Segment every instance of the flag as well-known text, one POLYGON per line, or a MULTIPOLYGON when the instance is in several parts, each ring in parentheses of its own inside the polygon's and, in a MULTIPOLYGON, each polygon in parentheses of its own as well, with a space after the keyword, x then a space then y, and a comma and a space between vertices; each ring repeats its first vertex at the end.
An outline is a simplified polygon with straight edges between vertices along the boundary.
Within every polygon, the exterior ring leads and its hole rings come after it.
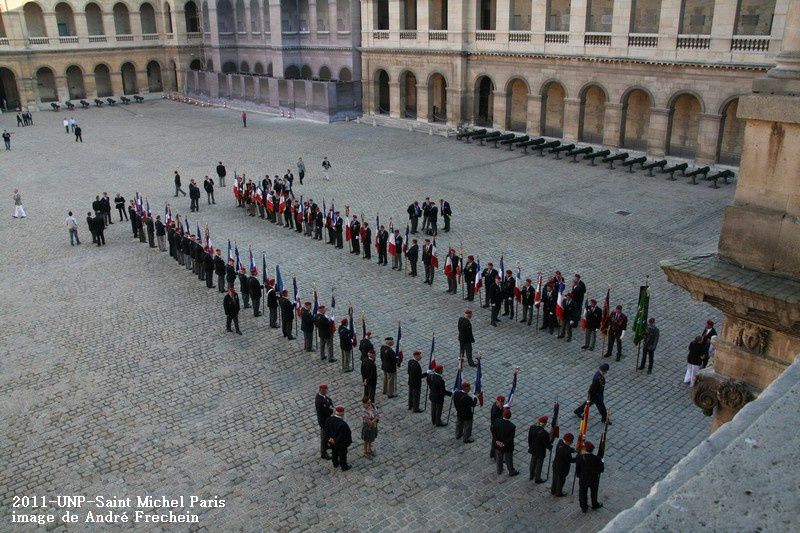
POLYGON ((166 205, 165 208, 164 223, 167 224, 169 223, 172 217, 168 205, 166 205))
POLYGON ((634 320, 633 329, 634 334, 633 339, 634 344, 638 345, 644 337, 646 332, 649 308, 649 285, 640 286, 639 297, 637 307, 637 312, 634 320))
POLYGON ((393 257, 396 253, 396 241, 394 233, 393 233, 390 228, 390 231, 388 239, 388 254, 393 257))
POLYGON ((402 323, 398 322, 396 349, 397 353, 398 365, 402 365, 403 355, 402 351, 400 347, 400 343, 402 335, 401 324, 402 323))
POLYGON ((251 246, 250 248, 249 246, 249 257, 250 261, 249 264, 249 268, 250 272, 251 272, 257 268, 254 259, 251 246))
POLYGON ((474 288, 474 295, 478 295, 482 286, 482 276, 481 267, 479 261, 479 257, 476 263, 476 270, 474 288))
POLYGON ((553 410, 553 414, 551 420, 551 428, 550 435, 551 441, 558 437, 560 432, 558 421, 560 406, 559 402, 554 402, 553 410))
POLYGON ((198 240, 202 240, 202 235, 200 230, 199 223, 197 223, 196 228, 196 235, 198 239, 198 240))
POLYGON ((232 192, 237 201, 239 200, 240 191, 239 188, 239 183, 238 176, 236 170, 234 170, 234 184, 232 192))
POLYGON ((482 376, 481 358, 479 356, 477 359, 477 367, 475 381, 475 393, 478 400, 480 406, 483 406, 482 376))
POLYGON ((518 266, 517 270, 515 287, 514 290, 514 296, 517 302, 521 302, 522 293, 521 290, 521 270, 519 266, 518 266))
POLYGON ((608 427, 608 417, 607 415, 605 425, 599 441, 597 454, 596 454, 598 458, 603 459, 605 453, 606 447, 606 439, 608 427))
POLYGON ((231 244, 230 240, 228 240, 228 246, 227 259, 229 263, 234 261, 231 244))
POLYGON ((266 207, 268 211, 268 212, 272 213, 274 210, 274 205, 273 194, 270 192, 267 193, 266 202, 266 207))
POLYGON ((601 316, 600 331, 602 335, 607 335, 610 323, 610 288, 609 288, 606 295, 603 306, 602 314, 601 316))
POLYGON ((146 210, 148 217, 151 217, 152 215, 151 210, 149 204, 149 200, 146 200, 146 210))
POLYGON ((517 378, 518 372, 515 370, 513 375, 512 386, 510 391, 507 397, 506 407, 510 407, 512 404, 517 385, 517 378))
POLYGON ((563 295, 563 291, 559 291, 557 295, 556 308, 556 315, 559 321, 564 321, 563 295))
POLYGON ((266 264, 266 258, 265 253, 262 253, 262 282, 265 286, 266 285, 268 281, 268 276, 266 264))
POLYGON ((295 276, 292 277, 293 285, 293 294, 295 305, 295 311, 298 317, 300 316, 301 308, 301 304, 299 291, 295 276))
POLYGON ((435 342, 435 334, 433 334, 431 343, 431 347, 429 357, 428 369, 432 370, 436 367, 436 362, 434 358, 435 342))
POLYGON ((351 230, 351 226, 349 223, 345 225, 345 241, 350 241, 352 236, 351 230))
POLYGON ((313 292, 313 296, 314 298, 312 310, 312 316, 316 316, 318 312, 319 307, 319 303, 318 296, 316 289, 314 287, 313 292))
POLYGON ((460 260, 458 263, 456 271, 457 280, 460 285, 463 281, 462 266, 465 260, 464 255, 463 248, 463 244, 460 243, 459 248, 460 246, 460 260))
POLYGON ((436 269, 438 269, 439 265, 439 261, 437 256, 436 255, 436 242, 434 237, 434 239, 431 248, 431 255, 430 259, 431 261, 431 265, 436 269))
POLYGON ((255 191, 255 197, 256 201, 260 204, 262 201, 263 196, 263 192, 260 184, 260 182, 255 191))
POLYGON ((366 331, 367 333, 365 319, 363 311, 362 310, 361 318, 362 338, 366 338, 366 331))
POLYGON ((235 246, 235 268, 236 272, 239 272, 241 265, 240 257, 239 253, 238 248, 239 247, 235 246))
POLYGON ((537 273, 537 283, 534 297, 535 307, 539 310, 541 303, 541 299, 543 279, 541 272, 537 273))
POLYGON ((279 267, 280 266, 276 265, 276 278, 275 287, 278 294, 281 294, 284 289, 284 286, 279 267))
POLYGON ((278 210, 279 214, 284 212, 286 207, 285 202, 285 196, 281 195, 279 203, 278 210))
POLYGON ((583 446, 583 442, 585 441, 588 424, 590 405, 590 401, 587 400, 584 405, 584 409, 581 423, 580 424, 577 446, 576 447, 577 451, 582 451, 583 446))
POLYGON ((450 277, 453 275, 453 269, 452 254, 450 252, 446 257, 446 258, 444 266, 444 272, 445 276, 450 277))
POLYGON ((581 329, 586 330, 587 326, 587 315, 588 305, 584 305, 581 315, 581 329))
POLYGON ((453 393, 461 389, 462 380, 463 358, 464 357, 460 357, 458 363, 457 372, 453 388, 453 393))
POLYGON ((501 283, 503 283, 506 281, 504 263, 504 258, 501 254, 500 265, 501 283))
POLYGON ((405 240, 403 241, 403 245, 402 249, 403 253, 406 253, 408 249, 409 235, 409 227, 407 223, 407 225, 405 235, 405 240))
POLYGON ((190 235, 191 233, 188 217, 185 219, 186 233, 190 235))
POLYGON ((349 306, 348 310, 348 314, 349 320, 348 319, 349 328, 349 333, 351 337, 353 344, 357 344, 357 340, 355 330, 354 323, 353 310, 352 306, 349 306))
POLYGON ((332 291, 331 302, 331 303, 330 307, 332 311, 332 313, 335 313, 336 305, 335 295, 332 291))
POLYGON ((208 249, 209 254, 214 255, 214 249, 212 241, 210 237, 210 232, 208 228, 206 228, 206 246, 208 249))

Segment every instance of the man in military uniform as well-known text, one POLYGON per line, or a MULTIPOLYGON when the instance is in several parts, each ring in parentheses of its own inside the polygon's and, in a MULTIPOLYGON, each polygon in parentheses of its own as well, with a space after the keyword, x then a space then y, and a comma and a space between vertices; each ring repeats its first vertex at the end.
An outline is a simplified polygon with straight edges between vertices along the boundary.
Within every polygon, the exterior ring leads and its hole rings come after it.
POLYGON ((220 249, 215 250, 214 265, 214 271, 217 276, 217 286, 220 293, 225 293, 225 284, 226 266, 225 262, 222 258, 220 249))
POLYGON ((281 323, 283 336, 289 340, 293 340, 296 338, 292 335, 292 331, 294 316, 294 303, 289 298, 288 290, 285 289, 281 292, 280 299, 281 323))
POLYGON ((378 264, 384 265, 388 265, 388 258, 387 254, 388 242, 389 235, 384 226, 381 225, 378 232, 377 236, 378 242, 378 264))
POLYGON ((344 237, 343 232, 343 227, 344 221, 337 210, 335 213, 335 225, 334 223, 335 230, 335 234, 336 248, 341 249, 343 248, 344 237))
POLYGON ((362 359, 361 370, 361 374, 364 391, 363 397, 368 398, 374 405, 377 382, 377 366, 375 361, 376 355, 374 348, 371 348, 368 353, 366 358, 362 359))
POLYGON ((515 297, 516 279, 513 275, 512 270, 506 270, 505 279, 502 283, 502 287, 504 307, 503 316, 508 316, 512 321, 514 318, 515 297))
POLYGON ((568 292, 564 296, 562 301, 563 317, 560 330, 557 338, 564 338, 566 335, 566 341, 570 342, 572 338, 572 331, 580 319, 580 309, 573 297, 572 293, 568 292))
POLYGON ((340 323, 338 330, 341 354, 342 372, 349 372, 353 370, 351 367, 353 364, 352 356, 353 346, 353 338, 350 331, 347 318, 343 318, 340 323))
POLYGON ((314 240, 323 240, 322 234, 322 230, 324 226, 324 216, 321 210, 318 207, 314 214, 314 240))
POLYGON ((328 437, 328 444, 332 451, 332 460, 334 468, 341 466, 342 471, 348 471, 351 467, 347 462, 347 456, 348 448, 352 441, 351 431, 348 425, 344 420, 345 410, 343 406, 337 406, 334 411, 334 415, 327 420, 325 426, 328 437))
POLYGON ((433 246, 430 239, 426 238, 423 245, 422 252, 422 258, 425 274, 425 279, 424 283, 431 285, 433 284, 433 279, 435 270, 432 263, 433 250, 433 246))
POLYGON ((616 344, 616 361, 620 361, 622 350, 622 339, 624 336, 627 326, 627 317, 622 311, 622 305, 617 305, 615 309, 611 314, 609 318, 608 337, 608 346, 607 351, 604 357, 611 357, 614 345, 616 344))
POLYGON ((235 267, 234 260, 230 258, 226 267, 226 286, 229 287, 233 286, 237 278, 237 273, 235 267))
POLYGON ((502 303, 504 299, 504 295, 500 277, 498 275, 492 285, 492 290, 488 293, 491 303, 491 325, 497 328, 497 323, 499 320, 499 314, 502 303))
POLYGON ((468 255, 466 263, 463 268, 462 273, 465 285, 466 285, 466 295, 464 299, 468 301, 473 301, 474 299, 475 285, 476 275, 478 271, 478 267, 474 260, 474 256, 468 255))
POLYGON ((455 406, 457 418, 455 429, 455 439, 463 439, 464 444, 474 442, 471 436, 473 423, 474 409, 478 401, 476 397, 470 394, 471 386, 469 382, 463 381, 461 385, 461 390, 453 392, 453 405, 455 406))
POLYGON ((149 247, 154 248, 156 247, 155 240, 155 224, 154 219, 149 215, 146 220, 147 237, 148 239, 149 247))
POLYGON ((495 422, 502 419, 502 415, 505 403, 505 398, 503 395, 499 395, 494 403, 492 404, 490 412, 490 433, 491 437, 490 458, 495 459, 496 455, 497 446, 496 446, 494 430, 495 422))
POLYGON ((457 254, 456 256, 455 250, 451 248, 448 252, 449 257, 451 264, 451 268, 446 276, 448 285, 447 293, 457 294, 457 284, 458 280, 457 276, 461 258, 457 254))
POLYGON ((351 253, 358 255, 360 255, 360 231, 361 225, 356 215, 353 215, 351 225, 350 223, 351 237, 352 249, 351 253))
POLYGON ((536 485, 545 482, 541 475, 544 462, 548 450, 552 449, 552 441, 548 432, 545 428, 548 420, 548 416, 542 416, 529 429, 528 436, 528 452, 531 456, 529 475, 529 480, 535 480, 536 485))
POLYGON ((359 350, 361 354, 361 360, 362 362, 367 358, 370 351, 374 349, 373 344, 371 340, 372 331, 366 331, 362 339, 359 344, 359 350))
POLYGON ((157 214, 155 222, 155 229, 156 239, 158 246, 160 252, 166 251, 165 238, 166 232, 166 228, 165 224, 161 220, 161 216, 157 214))
POLYGON ((449 233, 450 229, 450 224, 452 215, 452 211, 449 202, 440 199, 440 211, 442 215, 444 222, 444 231, 449 233))
POLYGON ((381 369, 383 373, 383 394, 390 398, 394 398, 396 394, 397 355, 392 347, 394 343, 393 337, 386 337, 380 351, 381 363, 381 369))
POLYGON ((585 283, 581 280, 581 275, 576 273, 572 281, 572 287, 570 292, 572 293, 572 298, 577 304, 578 309, 583 309, 583 302, 586 292, 586 288, 585 283))
POLYGON ((410 267, 410 271, 409 276, 416 277, 417 275, 417 265, 419 254, 418 240, 415 238, 411 240, 411 244, 408 248, 405 254, 410 267))
POLYGON ((328 384, 321 384, 315 398, 315 406, 318 423, 320 427, 320 454, 322 459, 331 459, 327 453, 328 445, 328 436, 326 430, 326 424, 328 420, 332 415, 334 411, 333 401, 328 395, 328 384))
POLYGON ((549 334, 553 333, 557 324, 556 308, 557 294, 553 283, 548 280, 542 295, 542 325, 540 329, 543 330, 547 329, 549 334))
MULTIPOLYGON (((146 219, 149 218, 144 211, 137 218, 138 229, 137 229, 140 241, 143 243, 147 242, 146 237, 145 231, 146 219)), ((99 228, 102 229, 105 227, 104 224, 99 228)))
POLYGON ((363 229, 364 233, 363 238, 363 244, 364 254, 363 258, 368 260, 371 259, 372 233, 371 229, 369 226, 368 222, 365 221, 363 224, 363 229))
POLYGON ((278 318, 279 296, 275 287, 275 280, 269 279, 267 282, 266 304, 269 312, 269 328, 278 329, 278 318))
POLYGON ((312 312, 312 306, 311 302, 305 302, 302 311, 301 309, 300 324, 300 328, 303 334, 305 351, 309 352, 313 351, 314 318, 312 312))
POLYGON ((136 221, 137 214, 134 200, 130 200, 128 208, 129 218, 131 223, 131 227, 133 232, 133 237, 136 238, 138 237, 138 225, 136 221))
POLYGON ((231 286, 223 301, 223 305, 226 316, 226 330, 231 333, 231 324, 235 324, 235 330, 237 334, 241 334, 239 327, 238 315, 240 309, 239 298, 233 286, 231 286))
POLYGON ((419 206, 419 201, 415 201, 407 207, 407 212, 409 216, 410 226, 410 234, 417 234, 418 222, 420 215, 421 217, 422 212, 419 206))
POLYGON ((644 338, 641 342, 643 343, 643 353, 640 365, 638 366, 638 370, 643 370, 645 366, 645 362, 649 360, 647 373, 652 374, 654 353, 658 343, 660 333, 655 324, 655 317, 649 317, 644 338))
POLYGON ((443 365, 436 365, 433 371, 427 371, 427 379, 429 391, 429 397, 431 404, 431 420, 433 425, 440 428, 447 425, 441 421, 443 407, 445 396, 452 396, 452 392, 447 389, 444 379, 442 375, 444 369, 443 365))
POLYGON ((248 285, 247 285, 255 317, 261 316, 261 300, 263 287, 258 277, 258 272, 257 268, 251 268, 251 274, 248 280, 248 285))
POLYGON ((475 340, 473 333, 471 321, 473 314, 471 309, 466 309, 464 312, 464 316, 459 318, 458 323, 458 338, 460 350, 460 359, 466 357, 468 362, 469 366, 473 367, 478 366, 473 362, 472 349, 472 345, 474 344, 475 340))
POLYGON ((324 306, 319 306, 317 314, 315 318, 315 324, 317 327, 319 346, 321 360, 326 361, 326 353, 328 362, 334 362, 336 361, 333 356, 332 333, 333 329, 331 320, 325 315, 326 307, 324 306))
POLYGON ((594 299, 590 299, 586 311, 586 320, 585 343, 581 348, 583 350, 588 350, 593 351, 596 343, 596 333, 601 324, 602 312, 597 306, 597 301, 594 299))
POLYGON ((532 285, 532 280, 529 278, 525 280, 525 284, 520 289, 523 314, 522 318, 520 322, 525 323, 530 326, 532 322, 534 314, 535 294, 535 289, 532 285))
POLYGON ((579 501, 581 509, 584 513, 588 511, 588 492, 591 491, 591 508, 596 510, 602 508, 602 504, 598 502, 597 496, 599 485, 600 474, 604 471, 604 464, 602 460, 592 453, 594 450, 594 445, 589 441, 583 442, 583 451, 578 456, 576 460, 576 475, 579 480, 579 501))
POLYGON ((183 256, 183 263, 189 271, 193 269, 192 260, 192 254, 193 248, 192 243, 191 236, 185 233, 181 239, 181 252, 183 256))
POLYGON ((483 307, 485 308, 489 308, 491 304, 492 294, 494 291, 495 280, 497 279, 499 273, 494 267, 493 263, 489 262, 483 270, 481 275, 483 279, 485 294, 485 301, 483 307))
POLYGON ((557 497, 563 497, 567 495, 562 491, 569 473, 571 464, 575 462, 574 454, 575 450, 571 445, 574 440, 573 433, 567 433, 557 443, 552 465, 553 473, 553 478, 551 486, 551 494, 557 497))
POLYGON ((496 457, 497 475, 503 474, 503 468, 504 462, 508 470, 509 478, 520 474, 513 466, 513 459, 515 432, 515 426, 510 420, 512 412, 510 408, 505 408, 501 419, 497 420, 494 424, 493 429, 493 434, 495 439, 496 451, 495 455, 496 457))
POLYGON ((249 279, 247 275, 246 270, 244 265, 240 265, 240 271, 238 276, 240 284, 240 290, 244 304, 243 308, 247 309, 250 308, 249 279))
POLYGON ((421 351, 415 350, 407 365, 408 379, 408 402, 407 409, 415 413, 423 412, 419 409, 420 402, 422 379, 422 368, 419 362, 421 358, 421 351))
MULTIPOLYGON (((610 367, 607 363, 602 363, 593 377, 592 382, 588 391, 588 401, 590 405, 594 404, 601 415, 602 422, 606 423, 607 413, 604 403, 604 389, 606 380, 605 376, 610 367)), ((579 417, 583 417, 584 403, 582 403, 574 410, 574 414, 579 417)), ((608 425, 612 424, 609 420, 608 425)))
POLYGON ((214 288, 213 280, 214 270, 214 258, 210 252, 210 251, 207 247, 204 251, 203 260, 203 264, 205 272, 204 276, 206 283, 207 288, 214 288))

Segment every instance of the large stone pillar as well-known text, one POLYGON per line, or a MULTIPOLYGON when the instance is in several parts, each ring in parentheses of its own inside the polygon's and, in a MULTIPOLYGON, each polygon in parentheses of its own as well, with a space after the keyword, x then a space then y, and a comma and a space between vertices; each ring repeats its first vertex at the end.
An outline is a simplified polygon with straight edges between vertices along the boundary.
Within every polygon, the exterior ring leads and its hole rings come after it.
POLYGON ((532 10, 531 29, 532 33, 531 40, 531 45, 537 50, 542 50, 544 47, 544 40, 546 27, 547 9, 546 11, 547 1, 532 1, 532 10))
POLYGON ((719 142, 720 130, 722 118, 721 115, 711 114, 701 114, 699 123, 698 134, 698 149, 696 159, 697 164, 708 165, 713 164, 717 158, 717 150, 719 142))
POLYGON ((510 0, 496 0, 496 19, 495 23, 496 33, 496 41, 499 42, 504 43, 508 42, 508 36, 510 25, 510 0))
POLYGON ((670 110, 666 108, 654 108, 650 109, 650 119, 647 142, 647 152, 656 157, 660 157, 665 155, 667 150, 669 118, 670 110))
POLYGON ((446 87, 447 110, 446 125, 453 127, 458 127, 461 122, 462 104, 462 93, 459 88, 451 87, 446 87))
POLYGON ((493 104, 493 127, 502 130, 507 129, 507 122, 506 117, 507 113, 506 109, 507 97, 505 91, 497 90, 492 92, 493 104))
POLYGON ((113 94, 118 96, 123 94, 122 75, 120 71, 110 71, 110 78, 112 90, 113 94))
POLYGON ((149 86, 147 74, 146 66, 142 65, 136 72, 136 85, 137 93, 144 94, 149 94, 149 86))
POLYGON ((62 72, 60 76, 59 73, 55 73, 55 82, 57 97, 60 102, 64 101, 69 100, 69 92, 66 77, 62 72))
POLYGON ((427 84, 417 84, 417 121, 426 123, 429 122, 429 89, 427 84))
POLYGON ((564 119, 563 132, 562 136, 565 141, 575 142, 578 140, 580 127, 580 120, 581 98, 564 98, 564 119))
POLYGON ((682 0, 662 0, 659 23, 659 28, 658 49, 674 53, 677 45, 677 37, 679 29, 679 23, 681 19, 681 12, 682 0))
POLYGON ((628 46, 628 35, 630 30, 632 6, 633 0, 614 0, 613 4, 611 49, 617 54, 627 54, 628 46))
POLYGON ((620 143, 622 124, 622 104, 606 103, 605 107, 603 131, 603 145, 613 148, 619 147, 620 143))
POLYGON ((735 29, 736 17, 738 0, 715 0, 711 32, 711 37, 710 50, 723 53, 731 51, 732 36, 735 29))
POLYGON ((537 136, 541 135, 541 123, 542 101, 542 97, 539 95, 528 95, 527 116, 527 133, 531 136, 537 136))
POLYGON ((584 45, 584 35, 586 26, 587 10, 587 0, 571 0, 570 9, 569 36, 569 46, 582 49, 584 45))
POLYGON ((401 118, 400 101, 400 86, 399 82, 395 81, 389 83, 390 104, 390 117, 395 118, 401 118))

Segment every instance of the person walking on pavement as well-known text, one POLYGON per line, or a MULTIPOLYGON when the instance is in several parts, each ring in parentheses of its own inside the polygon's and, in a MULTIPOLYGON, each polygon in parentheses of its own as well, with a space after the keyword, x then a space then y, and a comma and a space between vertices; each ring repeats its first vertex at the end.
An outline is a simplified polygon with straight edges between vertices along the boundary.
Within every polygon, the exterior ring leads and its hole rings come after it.
POLYGON ((247 115, 246 111, 242 111, 241 117, 243 126, 243 128, 246 128, 247 126, 247 115))
POLYGON ((177 170, 174 173, 175 196, 176 198, 179 194, 183 194, 183 196, 186 196, 186 192, 181 188, 181 178, 177 170))
POLYGON ((13 189, 14 213, 13 218, 26 218, 27 214, 24 209, 21 194, 17 188, 13 189))
POLYGON ((658 343, 660 333, 658 328, 655 325, 655 317, 648 318, 648 323, 643 341, 643 355, 638 370, 643 370, 645 366, 645 362, 648 361, 648 368, 647 373, 651 375, 653 366, 654 353, 658 343))

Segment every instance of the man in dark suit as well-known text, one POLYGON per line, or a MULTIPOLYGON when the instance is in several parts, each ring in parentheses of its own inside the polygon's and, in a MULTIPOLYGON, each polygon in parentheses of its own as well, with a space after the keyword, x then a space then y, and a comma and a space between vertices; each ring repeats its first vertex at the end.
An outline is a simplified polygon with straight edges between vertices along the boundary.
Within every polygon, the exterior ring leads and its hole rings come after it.
POLYGON ((473 422, 473 411, 478 402, 477 398, 470 394, 471 384, 463 380, 461 385, 461 389, 453 392, 453 404, 456 410, 457 419, 455 430, 455 438, 460 440, 463 436, 463 442, 468 444, 475 441, 471 438, 473 422))
POLYGON ((383 394, 390 398, 396 397, 396 376, 398 363, 397 362, 397 355, 395 351, 392 347, 394 343, 393 337, 386 337, 383 345, 380 350, 381 364, 381 369, 383 373, 383 394))
POLYGON ((448 257, 444 260, 450 259, 451 268, 446 274, 448 286, 448 293, 457 294, 458 271, 461 259, 455 252, 455 250, 451 248, 448 252, 448 257))
POLYGON ((444 367, 441 365, 437 365, 432 372, 428 371, 427 376, 429 391, 429 397, 431 404, 431 420, 433 425, 439 427, 447 426, 441 421, 441 417, 443 409, 444 400, 446 396, 452 396, 452 392, 447 389, 442 374, 444 367))
POLYGON ((617 305, 615 309, 611 314, 609 318, 608 337, 608 346, 607 351, 604 357, 610 357, 614 346, 616 343, 616 361, 621 360, 622 344, 622 339, 624 336, 627 326, 627 317, 622 311, 622 305, 617 305))
POLYGON ((362 396, 369 398, 372 403, 374 403, 377 384, 377 366, 375 361, 376 355, 374 348, 371 348, 368 353, 366 358, 362 359, 361 372, 362 381, 364 388, 364 395, 362 396))
POLYGON ((102 212, 104 216, 106 224, 114 224, 111 216, 111 201, 106 191, 100 199, 102 207, 102 212))
POLYGON ((602 315, 602 310, 597 307, 597 301, 594 299, 590 299, 586 311, 586 321, 585 344, 580 348, 583 350, 588 350, 593 351, 596 343, 596 331, 600 328, 602 315))
POLYGON ((103 212, 103 204, 101 200, 99 195, 97 195, 95 201, 92 202, 92 208, 94 212, 95 215, 103 212))
POLYGON ((462 273, 463 279, 466 287, 466 294, 464 299, 468 301, 472 301, 474 300, 476 273, 477 275, 478 267, 474 260, 474 256, 468 255, 466 263, 463 268, 462 273))
POLYGON ((208 204, 215 204, 214 191, 214 184, 213 179, 208 176, 205 176, 204 184, 204 189, 207 194, 207 200, 208 204))
POLYGON ((438 232, 438 220, 439 208, 435 203, 431 202, 428 218, 429 219, 430 235, 436 236, 438 232))
POLYGON ((352 249, 351 253, 358 255, 360 255, 360 233, 361 225, 358 220, 356 215, 352 215, 352 223, 350 224, 351 232, 351 237, 352 249))
POLYGON ((328 420, 334 412, 334 408, 332 400, 328 395, 328 388, 327 384, 321 384, 315 398, 315 407, 318 423, 320 427, 320 454, 322 459, 331 459, 327 453, 328 445, 328 437, 326 431, 326 424, 328 420))
POLYGON ((490 412, 490 431, 491 437, 490 458, 495 459, 497 446, 496 445, 494 431, 494 426, 496 421, 501 420, 505 402, 505 397, 502 395, 498 395, 496 400, 492 405, 490 412))
POLYGON ((473 313, 471 309, 466 309, 464 312, 464 316, 459 318, 458 323, 458 338, 460 350, 460 358, 464 358, 466 356, 469 366, 473 367, 478 366, 473 362, 472 350, 472 346, 475 341, 472 328, 471 320, 473 313))
POLYGON ((586 288, 585 283, 581 280, 581 275, 576 273, 573 279, 571 291, 573 300, 577 303, 578 309, 583 309, 583 302, 586 292, 586 288))
POLYGON ((332 451, 332 461, 335 468, 340 466, 343 471, 348 471, 351 467, 347 462, 347 456, 348 448, 352 441, 351 431, 348 425, 344 420, 345 410, 343 406, 337 406, 334 411, 334 415, 327 420, 325 425, 328 438, 328 444, 332 451))
POLYGON ((362 241, 363 243, 364 254, 363 259, 371 260, 372 235, 372 231, 367 221, 363 222, 363 229, 364 233, 362 241))
POLYGON ((94 224, 95 231, 97 235, 98 243, 97 241, 98 246, 105 245, 104 231, 105 227, 105 215, 101 212, 94 216, 93 220, 94 224))
POLYGON ((410 266, 410 271, 409 276, 416 277, 417 275, 417 265, 419 254, 419 248, 417 239, 411 239, 411 243, 407 250, 405 255, 410 266))
POLYGON ((203 267, 205 271, 204 277, 206 284, 207 288, 213 289, 214 287, 213 281, 214 277, 214 258, 207 246, 203 253, 203 267))
POLYGON ((548 416, 543 416, 538 419, 536 424, 532 425, 529 429, 528 436, 528 452, 531 456, 529 475, 529 480, 535 480, 536 485, 537 484, 546 482, 541 476, 543 464, 548 450, 552 449, 552 441, 548 432, 545 428, 548 420, 548 416))
POLYGON ((563 318, 558 338, 564 338, 566 335, 566 341, 570 342, 572 338, 572 329, 577 326, 580 319, 580 307, 577 306, 577 302, 573 298, 572 293, 566 293, 562 300, 563 314, 563 318))
POLYGON ((384 265, 388 264, 388 258, 387 253, 389 233, 382 224, 379 229, 377 237, 378 239, 378 264, 384 265))
POLYGON ((218 291, 221 293, 225 292, 226 276, 226 266, 225 262, 222 258, 220 249, 215 250, 214 265, 214 271, 217 277, 217 281, 218 291))
POLYGON ((494 289, 495 281, 499 273, 494 267, 492 262, 489 262, 482 272, 481 277, 482 275, 485 292, 485 301, 483 307, 485 308, 489 308, 491 304, 491 295, 494 289))
POLYGON ((98 236, 96 230, 95 231, 94 217, 91 212, 87 212, 86 222, 93 239, 93 243, 98 244, 100 247, 98 236))
POLYGON ((147 236, 149 245, 149 247, 154 248, 156 247, 155 242, 155 225, 154 220, 152 216, 148 216, 145 223, 146 223, 147 236))
POLYGON ((423 372, 419 362, 421 358, 421 351, 415 350, 407 365, 409 394, 408 395, 408 402, 407 409, 415 413, 423 412, 419 409, 420 401, 422 378, 423 372))
POLYGON ((371 340, 372 331, 366 331, 363 338, 359 343, 359 350, 361 354, 361 361, 365 360, 369 353, 369 351, 374 349, 374 346, 371 340))
POLYGON ((513 275, 512 270, 506 270, 505 279, 502 283, 502 287, 504 307, 503 316, 508 316, 512 320, 514 319, 515 303, 515 297, 516 279, 513 275))
POLYGON ((579 454, 576 460, 576 475, 579 480, 579 501, 581 509, 584 513, 588 511, 588 492, 591 491, 591 505, 592 509, 599 509, 604 506, 598 502, 597 496, 599 485, 600 474, 604 471, 604 463, 600 458, 593 454, 594 446, 589 440, 583 443, 583 453, 579 454))
MULTIPOLYGON (((605 376, 610 367, 607 363, 602 363, 593 377, 592 382, 588 391, 588 400, 590 405, 594 404, 601 415, 601 422, 606 423, 607 413, 604 403, 604 398, 605 376)), ((585 403, 581 403, 574 411, 574 414, 579 417, 583 417, 583 412, 585 403)), ((608 425, 612 424, 609 420, 608 425)))
POLYGON ((435 271, 432 260, 434 249, 430 239, 426 238, 422 250, 422 258, 425 274, 425 283, 432 285, 435 271))
POLYGON ((351 366, 353 362, 352 358, 353 344, 353 336, 350 331, 349 326, 349 322, 347 318, 343 318, 338 329, 338 333, 340 345, 342 370, 344 372, 349 372, 352 370, 351 366))
POLYGON ((417 234, 418 222, 419 218, 422 213, 418 201, 413 202, 415 203, 408 205, 407 212, 409 216, 410 226, 410 234, 417 234))
POLYGON ((570 465, 576 461, 573 456, 575 449, 571 447, 574 437, 572 433, 567 433, 557 444, 552 464, 553 472, 553 478, 551 486, 551 493, 557 497, 563 497, 567 495, 562 491, 570 469, 570 465))
POLYGON ((229 259, 225 272, 226 277, 226 281, 227 287, 233 286, 237 278, 237 272, 236 274, 235 264, 233 259, 229 259))
POLYGON ((513 459, 515 432, 515 425, 510 421, 511 413, 510 407, 503 410, 502 418, 495 422, 493 428, 493 433, 495 440, 496 451, 495 455, 496 459, 497 473, 500 476, 503 472, 503 463, 507 466, 510 478, 519 474, 513 465, 513 459))
POLYGON ((191 179, 189 185, 190 209, 192 212, 199 211, 199 200, 201 195, 200 190, 196 183, 194 179, 191 179))
POLYGON ((137 215, 134 202, 132 199, 128 208, 129 220, 130 220, 134 238, 138 237, 138 225, 136 221, 136 217, 137 215))
POLYGON ((331 320, 325 315, 326 307, 324 306, 319 306, 317 314, 315 318, 315 324, 317 328, 320 352, 320 356, 323 361, 326 359, 326 352, 328 362, 335 362, 333 355, 332 333, 333 329, 331 320))
POLYGON ((260 302, 262 295, 263 288, 258 276, 258 272, 257 268, 251 268, 251 274, 248 279, 248 284, 247 286, 255 317, 261 316, 261 306, 260 302))
POLYGON ((288 290, 284 289, 281 294, 280 301, 281 317, 282 335, 289 340, 294 340, 295 338, 292 334, 292 330, 294 318, 294 303, 289 299, 288 290))
POLYGON ((267 281, 266 294, 266 303, 269 313, 269 324, 270 328, 277 329, 278 325, 277 323, 278 319, 279 295, 274 285, 276 280, 270 279, 267 281))
POLYGON ((308 353, 313 351, 314 318, 312 312, 312 306, 311 302, 305 302, 302 311, 301 309, 300 324, 300 330, 302 331, 304 340, 304 348, 308 353))
POLYGON ((541 304, 542 306, 542 325, 540 329, 543 330, 547 329, 548 333, 552 334, 558 324, 556 314, 556 309, 557 293, 554 284, 550 281, 548 281, 543 292, 541 304))
POLYGON ((534 314, 535 294, 535 289, 532 285, 532 280, 529 278, 525 280, 525 284, 520 289, 521 296, 520 298, 523 311, 523 315, 520 322, 525 323, 530 326, 532 322, 534 314))
POLYGON ((505 297, 504 298, 503 288, 501 283, 501 279, 498 275, 492 285, 492 289, 489 293, 489 296, 491 304, 491 325, 496 327, 499 320, 499 314, 502 303, 505 297))
POLYGON ((230 286, 228 292, 224 298, 223 305, 226 316, 226 330, 231 333, 231 323, 235 324, 235 329, 236 333, 242 335, 239 326, 238 316, 240 308, 239 298, 233 286, 230 286))
POLYGON ((440 199, 440 211, 444 221, 444 231, 449 233, 450 229, 450 223, 452 215, 452 211, 449 202, 440 199))
POLYGON ((216 172, 218 176, 220 185, 221 187, 225 187, 226 168, 225 167, 221 161, 219 161, 217 166, 216 167, 216 172))
POLYGON ((166 251, 165 240, 166 230, 166 226, 161 220, 161 216, 157 214, 154 226, 155 226, 155 230, 156 240, 158 245, 159 251, 166 251))
POLYGON ((711 340, 711 338, 717 335, 717 333, 714 327, 714 322, 711 320, 707 320, 706 325, 702 333, 702 341, 705 347, 704 352, 702 359, 701 368, 706 368, 708 364, 709 360, 709 351, 711 340))
POLYGON ((240 270, 238 276, 240 284, 240 292, 241 292, 244 305, 242 306, 246 309, 250 308, 249 279, 244 265, 240 264, 240 270))

